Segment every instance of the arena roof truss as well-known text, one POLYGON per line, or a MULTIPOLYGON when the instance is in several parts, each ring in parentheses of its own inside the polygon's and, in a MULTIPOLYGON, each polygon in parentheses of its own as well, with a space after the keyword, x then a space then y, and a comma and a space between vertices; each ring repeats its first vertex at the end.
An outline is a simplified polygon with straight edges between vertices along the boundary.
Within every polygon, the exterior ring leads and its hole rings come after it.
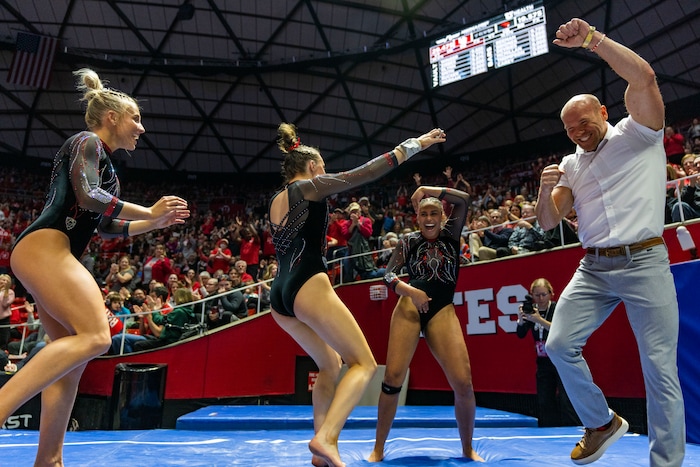
MULTIPOLYGON (((455 30, 528 3, 496 0, 238 0, 133 1, 129 0, 0 0, 0 151, 4 157, 37 157, 50 159, 66 138, 86 126, 71 70, 90 66, 113 86, 139 99, 146 131, 133 154, 120 156, 130 168, 154 170, 248 174, 278 172, 281 154, 275 146, 276 127, 282 120, 296 123, 303 142, 320 148, 330 172, 355 167, 409 137, 438 126, 446 130, 449 142, 429 150, 420 158, 458 157, 564 134, 558 112, 569 96, 583 92, 595 93, 607 105, 613 120, 623 115, 624 82, 594 53, 553 47, 544 55, 437 88, 432 87, 428 48, 433 40, 455 30), (7 82, 20 32, 59 39, 47 88, 7 82)), ((558 25, 573 17, 582 17, 644 57, 654 66, 667 105, 695 97, 700 93, 700 1, 690 0, 545 0, 549 43, 558 25)))

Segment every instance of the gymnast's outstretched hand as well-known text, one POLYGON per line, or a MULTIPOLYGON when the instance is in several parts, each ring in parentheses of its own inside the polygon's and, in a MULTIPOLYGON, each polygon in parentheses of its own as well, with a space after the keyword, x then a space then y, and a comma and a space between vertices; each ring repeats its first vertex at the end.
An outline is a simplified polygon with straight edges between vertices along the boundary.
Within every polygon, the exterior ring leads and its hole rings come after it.
POLYGON ((425 134, 421 135, 418 139, 421 144, 421 150, 424 150, 437 143, 442 143, 446 141, 446 133, 441 129, 437 128, 432 130, 425 134))
POLYGON ((180 224, 184 223, 186 218, 190 217, 190 212, 187 201, 179 197, 168 195, 160 198, 150 209, 155 228, 163 228, 175 224, 180 224))

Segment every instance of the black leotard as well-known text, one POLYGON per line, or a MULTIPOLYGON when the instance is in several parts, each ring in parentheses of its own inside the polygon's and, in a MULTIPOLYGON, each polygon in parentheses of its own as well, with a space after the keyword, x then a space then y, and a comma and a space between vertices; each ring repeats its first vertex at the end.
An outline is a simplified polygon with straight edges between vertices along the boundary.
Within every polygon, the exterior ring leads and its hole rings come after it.
MULTIPOLYGON (((294 316, 294 301, 299 290, 308 279, 319 272, 327 273, 325 253, 327 225, 329 215, 326 197, 372 182, 399 165, 393 151, 377 157, 357 168, 350 171, 334 174, 324 174, 310 179, 293 182, 286 187, 288 199, 289 210, 279 224, 271 224, 272 239, 276 250, 279 265, 278 274, 272 284, 270 294, 271 306, 276 312, 288 316, 294 316)), ((284 189, 273 195, 270 204, 281 193, 284 189)))
POLYGON ((449 221, 435 240, 428 240, 418 231, 405 235, 396 246, 386 268, 387 272, 384 277, 385 281, 394 291, 399 280, 397 275, 405 265, 407 269, 410 285, 424 291, 431 299, 428 312, 419 314, 423 332, 430 319, 446 306, 453 303, 459 269, 460 236, 468 211, 467 207, 468 194, 452 189, 445 189, 444 199, 454 205, 449 221))
POLYGON ((15 245, 31 232, 47 228, 62 231, 69 237, 71 252, 76 258, 80 258, 96 228, 104 238, 128 235, 128 222, 116 219, 123 206, 123 202, 118 199, 120 192, 119 182, 109 156, 109 150, 95 133, 84 131, 69 138, 55 156, 46 203, 39 217, 17 237, 15 245))

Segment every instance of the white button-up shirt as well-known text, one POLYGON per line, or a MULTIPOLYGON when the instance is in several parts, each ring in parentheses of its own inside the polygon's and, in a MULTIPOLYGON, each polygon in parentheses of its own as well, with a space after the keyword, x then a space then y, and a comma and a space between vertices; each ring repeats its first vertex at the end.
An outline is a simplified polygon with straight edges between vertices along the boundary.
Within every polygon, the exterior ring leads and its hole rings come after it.
POLYGON ((584 247, 612 247, 626 245, 662 235, 664 224, 664 212, 666 173, 665 167, 666 159, 663 144, 663 130, 656 131, 641 125, 628 116, 620 121, 616 126, 608 125, 606 136, 595 151, 586 152, 578 145, 575 153, 564 157, 559 167, 564 171, 558 184, 572 190, 579 224, 578 235, 584 247))

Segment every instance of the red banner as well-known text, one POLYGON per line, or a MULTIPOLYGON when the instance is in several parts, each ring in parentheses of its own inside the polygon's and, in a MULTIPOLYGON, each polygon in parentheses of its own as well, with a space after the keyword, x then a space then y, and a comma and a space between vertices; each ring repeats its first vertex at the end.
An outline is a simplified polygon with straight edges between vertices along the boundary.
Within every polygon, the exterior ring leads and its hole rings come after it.
MULTIPOLYGON (((123 362, 165 363, 169 365, 165 398, 171 399, 219 398, 294 394, 296 357, 305 355, 301 348, 276 325, 269 313, 239 321, 231 327, 211 331, 205 336, 153 351, 120 357, 101 357, 89 363, 80 384, 80 394, 111 395, 115 364, 123 362)), ((534 278, 545 277, 553 284, 555 296, 565 287, 584 253, 579 245, 552 251, 473 264, 461 268, 454 301, 470 354, 474 385, 476 392, 535 393, 535 349, 531 335, 519 340, 515 333, 517 309, 534 278)), ((592 335, 583 351, 596 382, 609 397, 641 398, 645 396, 636 344, 625 315, 623 306, 619 306, 605 323, 592 335)), ((397 297, 391 291, 385 300, 372 286, 381 286, 382 282, 376 279, 338 287, 336 291, 355 316, 362 329, 379 364, 385 363, 390 319, 397 297)), ((450 390, 448 383, 425 343, 421 340, 410 366, 409 390, 450 390)), ((692 253, 681 249, 674 230, 670 229, 664 234, 672 264, 690 260, 692 253)), ((700 239, 700 223, 687 226, 695 238, 700 239)), ((681 315, 694 312, 696 307, 681 307, 681 315)), ((312 383, 305 379, 304 386, 312 383)))
MULTIPOLYGON (((544 254, 539 254, 480 263, 461 268, 454 302, 465 336, 470 356, 475 390, 479 392, 535 393, 535 343, 529 334, 521 340, 515 334, 518 307, 533 280, 542 277, 547 278, 552 284, 556 296, 568 282, 584 252, 579 246, 544 254)), ((636 344, 622 307, 618 307, 605 324, 593 334, 584 352, 596 380, 607 395, 614 397, 645 397, 636 344), (609 357, 614 348, 615 358, 609 357)), ((369 294, 356 289, 359 285, 338 288, 338 293, 357 318, 367 337, 378 363, 385 364, 389 319, 397 298, 392 292, 385 302, 368 302, 369 294)), ((424 341, 420 342, 410 368, 409 389, 428 390, 451 390, 442 372, 424 341)))

